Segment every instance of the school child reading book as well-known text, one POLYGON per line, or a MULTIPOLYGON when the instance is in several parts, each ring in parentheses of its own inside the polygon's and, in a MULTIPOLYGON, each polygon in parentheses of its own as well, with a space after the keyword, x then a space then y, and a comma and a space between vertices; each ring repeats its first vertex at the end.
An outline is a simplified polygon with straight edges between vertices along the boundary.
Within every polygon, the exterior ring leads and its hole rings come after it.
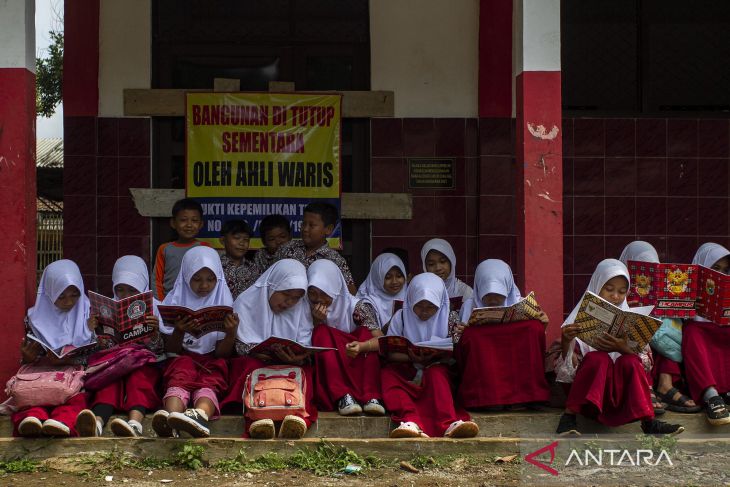
MULTIPOLYGON (((619 337, 606 334, 596 338, 594 342, 600 345, 599 349, 591 347, 577 337, 580 329, 575 323, 580 307, 580 302, 562 324, 562 352, 555 367, 558 382, 571 383, 565 410, 560 419, 556 432, 561 435, 579 435, 576 414, 582 414, 608 426, 618 426, 635 421, 641 421, 641 429, 646 434, 679 434, 685 429, 679 425, 666 423, 655 419, 651 399, 647 373, 651 367, 651 352, 648 346, 639 354, 634 354, 625 337, 619 337)), ((629 288, 629 274, 626 266, 616 259, 606 259, 599 263, 590 280, 588 290, 621 309, 629 310, 626 299, 629 288)))
MULTIPOLYGON (((29 309, 25 321, 27 336, 21 344, 21 363, 61 369, 67 365, 85 365, 87 357, 95 349, 87 345, 94 343, 96 322, 90 316, 90 303, 85 293, 83 280, 78 267, 73 261, 64 259, 53 262, 45 268, 39 284, 35 305, 29 309), (76 354, 72 354, 59 358, 50 351, 61 349, 66 346, 83 348, 76 354)), ((60 405, 49 407, 45 404, 35 404, 15 411, 11 417, 14 428, 14 435, 28 437, 44 436, 63 437, 76 436, 75 419, 79 412, 85 408, 87 403, 87 394, 79 391, 60 405)), ((12 397, 9 406, 13 407, 12 397)))
POLYGON ((290 222, 284 216, 277 214, 269 215, 262 219, 259 229, 259 234, 262 241, 263 247, 257 251, 254 257, 254 262, 260 275, 267 270, 276 260, 276 255, 279 248, 283 245, 289 242, 292 238, 290 222))
POLYGON ((162 301, 172 288, 179 273, 182 260, 186 252, 194 247, 207 244, 199 241, 195 238, 203 227, 203 208, 195 199, 185 198, 174 203, 172 210, 172 216, 170 220, 170 226, 175 231, 177 236, 176 240, 161 244, 156 253, 154 272, 155 282, 154 290, 156 299, 162 301))
POLYGON ((393 315, 396 302, 402 303, 405 298, 407 286, 406 281, 407 272, 403 262, 397 255, 390 253, 381 253, 373 262, 368 275, 355 296, 362 299, 366 297, 375 308, 379 327, 383 331, 393 315))
MULTIPOLYGON (((122 412, 128 414, 128 420, 116 418, 110 422, 110 429, 116 436, 127 437, 137 437, 143 434, 142 421, 147 411, 155 409, 161 404, 157 388, 161 375, 161 369, 155 364, 146 364, 137 368, 121 379, 96 391, 91 402, 91 409, 82 410, 76 418, 76 428, 80 436, 101 436, 104 426, 109 420, 114 412, 122 412)), ((138 256, 129 255, 118 258, 112 272, 113 294, 115 299, 123 299, 149 291, 149 276, 146 263, 138 256)), ((141 342, 145 347, 156 355, 160 360, 164 360, 164 346, 159 331, 159 315, 153 301, 153 308, 146 313, 144 324, 156 330, 141 342)))
POLYGON ((409 252, 405 249, 401 247, 385 247, 380 254, 389 253, 396 255, 401 261, 405 270, 406 284, 412 279, 413 275, 411 271, 409 256, 409 252))
MULTIPOLYGON (((269 365, 289 365, 302 367, 308 385, 305 398, 306 415, 288 415, 279 423, 278 438, 295 439, 302 438, 311 424, 317 420, 318 413, 313 401, 314 381, 313 369, 308 352, 298 352, 286 346, 276 348, 268 354, 257 353, 254 348, 272 337, 287 339, 305 346, 311 346, 312 321, 307 302, 303 298, 307 288, 307 274, 303 264, 293 259, 284 259, 277 262, 261 275, 254 285, 239 296, 234 304, 234 311, 242 320, 237 332, 236 350, 238 357, 231 359, 231 388, 221 405, 240 410, 247 376, 254 370, 269 365)), ((256 439, 271 439, 276 435, 276 425, 273 419, 264 418, 253 421, 246 418, 245 423, 246 435, 256 439)))
POLYGON ((368 298, 358 298, 350 294, 342 274, 335 264, 327 260, 318 260, 307 269, 308 283, 307 298, 311 310, 314 326, 312 341, 313 346, 337 348, 335 351, 315 354, 316 376, 316 399, 319 409, 329 411, 336 409, 343 416, 359 414, 384 415, 385 410, 381 401, 379 348, 378 339, 382 335, 374 303, 368 298))
MULTIPOLYGON (((473 292, 472 288, 462 281, 455 277, 456 267, 456 256, 451 245, 446 240, 435 238, 426 242, 421 250, 421 256, 424 272, 430 272, 435 274, 443 280, 447 289, 449 298, 459 298, 463 301, 472 297, 473 292)), ((458 311, 460 305, 455 308, 458 311)))
MULTIPOLYGON (((694 320, 685 322, 683 327, 682 352, 686 377, 690 393, 695 402, 704 405, 707 420, 712 426, 730 424, 730 414, 727 409, 730 402, 730 326, 721 326, 697 315, 694 320)), ((698 250, 691 263, 710 268, 727 275, 730 268, 730 250, 716 243, 705 243, 698 250)))
MULTIPOLYGON (((653 355, 654 363, 651 371, 652 375, 650 380, 653 385, 651 392, 654 411, 657 415, 663 414, 666 410, 683 413, 693 413, 702 410, 695 402, 684 394, 685 385, 682 376, 680 363, 667 356, 665 351, 653 347, 653 355)), ((626 246, 618 259, 628 267, 628 261, 634 261, 660 263, 658 252, 650 243, 643 241, 633 241, 626 246)), ((681 324, 681 320, 676 320, 664 317, 662 327, 670 327, 681 324)), ((681 344, 674 344, 675 349, 681 353, 681 344)), ((628 302, 629 307, 636 304, 628 302)))
MULTIPOLYGON (((457 391, 457 399, 466 409, 546 402, 549 398, 549 387, 546 380, 544 367, 545 329, 549 319, 542 311, 536 319, 507 323, 494 323, 461 327, 463 333, 455 333, 458 343, 455 347, 455 356, 461 379, 457 391)), ((498 259, 488 259, 478 265, 475 272, 473 297, 464 302, 461 311, 461 323, 468 323, 474 309, 482 307, 508 307, 520 302, 521 295, 508 264, 498 259)))
MULTIPOLYGON (((214 352, 219 348, 230 346, 235 336, 238 319, 233 313, 225 317, 225 331, 214 331, 195 338, 191 335, 200 325, 188 317, 178 319, 172 327, 161 321, 160 328, 168 354, 178 354, 177 358, 171 359, 163 375, 164 390, 163 403, 164 409, 159 410, 153 415, 152 426, 158 436, 169 437, 173 435, 173 430, 184 431, 195 437, 207 437, 210 433, 208 423, 220 413, 218 396, 226 390, 228 379, 228 365, 225 359, 216 357, 214 352)), ((218 253, 213 248, 200 246, 189 250, 182 259, 181 268, 172 290, 166 297, 162 304, 183 306, 194 310, 214 306, 232 306, 233 300, 225 281, 218 253)))
POLYGON ((254 263, 246 258, 246 254, 249 248, 251 233, 249 226, 244 220, 236 219, 227 221, 222 225, 220 241, 224 247, 224 254, 220 257, 226 281, 234 299, 255 282, 259 273, 254 263))
MULTIPOLYGON (((389 433, 391 438, 444 436, 453 438, 474 437, 479 433, 478 425, 470 420, 469 414, 456 404, 452 395, 449 365, 434 361, 434 356, 430 352, 420 353, 389 353, 388 362, 381 370, 381 388, 386 407, 392 414, 391 420, 400 425, 389 433)), ((429 272, 415 276, 409 285, 403 308, 394 314, 387 335, 403 336, 413 343, 428 347, 429 343, 443 344, 447 339, 451 340, 449 298, 443 279, 429 272)))
POLYGON ((329 203, 319 202, 312 202, 304 208, 301 232, 301 240, 293 240, 281 246, 277 253, 277 259, 291 258, 299 261, 307 268, 317 260, 324 259, 333 261, 341 271, 351 293, 355 295, 356 289, 351 272, 344 258, 335 250, 328 246, 327 237, 333 233, 339 220, 337 208, 329 203))

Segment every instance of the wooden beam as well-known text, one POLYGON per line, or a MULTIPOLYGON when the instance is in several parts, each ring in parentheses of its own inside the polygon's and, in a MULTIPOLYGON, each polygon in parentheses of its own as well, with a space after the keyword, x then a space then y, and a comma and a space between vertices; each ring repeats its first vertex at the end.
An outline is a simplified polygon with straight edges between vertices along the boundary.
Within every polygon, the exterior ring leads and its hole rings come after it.
POLYGON ((295 83, 287 81, 269 81, 269 92, 295 92, 295 83))
MULTIPOLYGON (((343 193, 341 199, 341 218, 346 219, 399 219, 408 220, 412 218, 412 195, 404 193, 343 193)), ((185 197, 185 189, 129 188, 139 214, 145 217, 169 217, 174 202, 185 197)))
POLYGON ((213 91, 218 92, 236 92, 240 91, 240 80, 238 79, 218 78, 214 78, 214 87, 213 91))
MULTIPOLYGON (((212 92, 212 90, 204 89, 123 89, 124 101, 124 116, 184 116, 185 108, 185 92, 212 92)), ((394 117, 394 91, 345 91, 339 93, 343 94, 342 117, 349 118, 394 117)))

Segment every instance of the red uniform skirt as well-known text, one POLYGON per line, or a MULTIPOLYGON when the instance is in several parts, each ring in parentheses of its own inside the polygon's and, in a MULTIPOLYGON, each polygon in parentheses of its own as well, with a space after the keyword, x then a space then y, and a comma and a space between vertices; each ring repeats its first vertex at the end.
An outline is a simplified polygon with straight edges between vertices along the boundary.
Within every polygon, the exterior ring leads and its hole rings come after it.
POLYGON ((536 320, 483 326, 467 327, 455 348, 455 355, 461 381, 457 390, 457 401, 467 408, 473 408, 535 402, 545 402, 549 400, 550 391, 545 375, 544 363, 545 335, 543 324, 536 320))
POLYGON ((95 395, 92 403, 92 407, 102 403, 113 406, 115 410, 126 412, 130 411, 132 407, 140 406, 149 410, 158 408, 161 402, 156 387, 162 374, 160 368, 154 365, 143 365, 118 381, 98 390, 95 395))
POLYGON ((621 355, 614 363, 607 352, 593 351, 585 355, 578 369, 570 390, 566 404, 567 408, 608 426, 618 426, 639 420, 650 419, 654 417, 648 380, 640 359, 634 354, 621 355))
POLYGON ((416 376, 417 370, 409 363, 389 363, 381 369, 381 380, 383 397, 387 410, 391 412, 391 420, 395 422, 414 422, 427 434, 432 437, 441 437, 452 422, 459 420, 469 421, 470 416, 464 409, 456 405, 453 398, 448 367, 440 364, 431 366, 423 370, 423 376, 419 386, 410 381, 416 376))
POLYGON ((351 335, 323 324, 314 328, 311 343, 315 346, 336 348, 336 351, 328 351, 315 354, 316 388, 315 399, 319 410, 332 411, 337 408, 337 401, 346 394, 351 394, 357 402, 362 404, 372 399, 381 399, 380 376, 380 365, 378 352, 361 353, 355 358, 348 357, 346 351, 346 344, 355 341, 366 341, 372 338, 372 332, 365 327, 359 326, 351 335))
POLYGON ((82 392, 73 396, 65 403, 61 405, 52 407, 34 406, 17 412, 12 414, 11 419, 13 426, 13 436, 19 436, 17 430, 18 424, 28 417, 35 417, 42 422, 48 419, 53 419, 62 423, 70 428, 70 436, 79 436, 75 429, 75 423, 76 417, 81 411, 87 407, 87 394, 82 392))
POLYGON ((212 355, 203 355, 189 352, 172 359, 169 363, 164 373, 164 388, 177 387, 192 392, 205 388, 213 390, 218 396, 225 392, 228 387, 228 364, 226 360, 221 358, 216 358, 212 355))
POLYGON ((682 351, 686 378, 691 396, 697 404, 701 404, 704 391, 709 387, 714 387, 722 394, 730 391, 730 326, 719 326, 710 322, 699 322, 693 321, 685 324, 683 328, 682 351))

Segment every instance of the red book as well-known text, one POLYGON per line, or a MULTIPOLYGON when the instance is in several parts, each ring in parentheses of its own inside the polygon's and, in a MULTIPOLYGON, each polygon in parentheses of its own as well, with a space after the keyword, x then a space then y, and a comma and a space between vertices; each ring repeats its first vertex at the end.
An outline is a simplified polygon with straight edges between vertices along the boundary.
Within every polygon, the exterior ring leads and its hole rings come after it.
POLYGON ((164 323, 168 326, 174 328, 176 321, 183 317, 188 316, 197 322, 197 329, 188 333, 197 339, 204 335, 213 332, 224 332, 224 318, 234 310, 229 306, 214 306, 202 308, 198 310, 192 310, 186 307, 169 305, 159 305, 158 310, 164 323))
POLYGON ((730 276, 706 267, 699 266, 699 296, 697 302, 697 313, 701 316, 719 325, 730 325, 730 276))
POLYGON ((391 353, 399 353, 408 354, 409 350, 416 355, 434 353, 433 361, 449 360, 452 356, 453 350, 453 342, 450 337, 437 341, 428 342, 423 344, 419 343, 414 344, 405 337, 393 335, 385 335, 378 338, 379 351, 382 356, 386 357, 391 353))
POLYGON ((695 305, 698 295, 699 270, 697 265, 689 264, 655 263, 636 261, 627 261, 631 284, 627 299, 630 306, 655 306, 652 315, 658 317, 681 318, 693 318, 696 314, 695 305))
POLYGON ((155 329, 146 325, 145 320, 147 316, 153 313, 153 303, 151 291, 135 295, 119 300, 88 291, 91 309, 91 314, 96 315, 99 325, 96 330, 97 334, 110 336, 117 343, 124 343, 147 338, 150 334, 154 333, 155 329))

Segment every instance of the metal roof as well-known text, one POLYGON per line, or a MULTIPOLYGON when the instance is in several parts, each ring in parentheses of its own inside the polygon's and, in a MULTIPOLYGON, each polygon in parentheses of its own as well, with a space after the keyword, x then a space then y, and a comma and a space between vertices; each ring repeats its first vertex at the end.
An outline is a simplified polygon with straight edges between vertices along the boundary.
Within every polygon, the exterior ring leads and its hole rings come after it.
POLYGON ((36 155, 36 167, 55 168, 63 168, 64 159, 63 140, 62 138, 37 138, 36 155))

